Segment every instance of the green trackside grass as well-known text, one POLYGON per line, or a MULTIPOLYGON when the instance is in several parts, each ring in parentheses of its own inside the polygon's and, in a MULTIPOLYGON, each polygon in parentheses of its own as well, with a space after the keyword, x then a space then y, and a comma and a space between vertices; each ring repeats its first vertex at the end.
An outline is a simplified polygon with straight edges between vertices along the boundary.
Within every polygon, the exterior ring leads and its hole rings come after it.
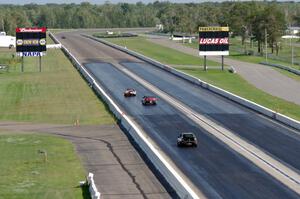
POLYGON ((47 44, 55 44, 53 40, 50 38, 49 33, 48 31, 47 34, 47 39, 46 40, 47 44))
MULTIPOLYGON (((112 42, 119 45, 126 46, 130 49, 138 52, 157 60, 169 65, 176 65, 175 67, 180 70, 221 88, 252 101, 262 105, 298 120, 300 120, 300 106, 286 101, 270 95, 258 89, 250 84, 237 74, 233 74, 225 71, 210 69, 206 72, 197 64, 198 68, 194 66, 188 66, 193 64, 196 62, 187 62, 193 59, 184 59, 186 55, 185 54, 169 48, 163 47, 159 45, 149 42, 144 39, 140 38, 120 38, 116 39, 106 39, 112 42)), ((199 60, 198 56, 193 58, 199 60)))
POLYGON ((74 146, 67 140, 53 136, 32 134, 22 135, 2 135, 0 137, 0 157, 1 161, 0 166, 0 198, 6 199, 10 198, 19 199, 54 199, 76 199, 89 198, 79 186, 79 181, 85 180, 85 172, 80 161, 76 155, 74 150, 74 146), (47 161, 45 161, 45 156, 38 151, 43 151, 47 152, 47 161))
POLYGON ((196 77, 202 80, 224 89, 237 95, 257 103, 276 111, 293 118, 300 120, 300 106, 286 101, 268 94, 258 89, 250 84, 237 74, 232 74, 227 71, 215 70, 208 70, 206 73, 204 70, 200 69, 181 67, 175 67, 178 69, 186 73, 196 77))
POLYGON ((25 73, 20 72, 21 65, 20 58, 11 59, 14 50, 2 50, 0 52, 0 64, 5 64, 9 65, 9 73, 0 69, 0 120, 23 121, 42 123, 73 124, 78 120, 80 124, 110 124, 115 122, 103 103, 102 104, 61 51, 57 49, 48 50, 46 56, 42 57, 42 73, 38 72, 38 57, 24 57, 24 62, 25 73))
MULTIPOLYGON (((291 58, 292 50, 289 39, 280 39, 279 42, 280 48, 279 52, 278 57, 284 57, 288 59, 281 62, 279 60, 279 63, 281 63, 287 66, 292 67, 291 63, 291 58)), ((242 46, 240 37, 236 37, 234 38, 230 38, 231 48, 232 50, 230 51, 234 54, 240 53, 239 52, 239 50, 244 49, 246 45, 246 49, 248 50, 252 50, 253 52, 257 52, 257 46, 258 46, 257 42, 253 42, 252 41, 253 45, 251 45, 249 40, 248 39, 245 43, 245 46, 242 46)), ((299 39, 297 42, 297 39, 293 39, 292 44, 293 42, 294 48, 293 46, 294 54, 294 60, 296 61, 300 61, 299 59, 300 53, 300 47, 296 45, 298 44, 299 46, 299 39)), ((271 53, 271 49, 269 46, 266 52, 271 53)), ((271 55, 276 56, 276 52, 274 48, 274 53, 271 55)), ((299 66, 295 65, 293 67, 296 67, 294 68, 299 69, 299 66)), ((272 59, 271 59, 268 61, 277 61, 272 59)), ((261 57, 263 60, 265 62, 264 57, 261 57)))
MULTIPOLYGON (((105 39, 108 41, 112 42, 121 46, 125 46, 130 49, 152 58, 160 62, 165 64, 176 65, 180 64, 185 65, 198 65, 198 66, 203 64, 203 59, 202 59, 198 57, 182 53, 178 51, 159 45, 153 43, 146 40, 145 38, 141 37, 135 37, 133 38, 121 38, 105 39)), ((207 60, 207 65, 210 66, 220 66, 220 64, 212 61, 207 60)))

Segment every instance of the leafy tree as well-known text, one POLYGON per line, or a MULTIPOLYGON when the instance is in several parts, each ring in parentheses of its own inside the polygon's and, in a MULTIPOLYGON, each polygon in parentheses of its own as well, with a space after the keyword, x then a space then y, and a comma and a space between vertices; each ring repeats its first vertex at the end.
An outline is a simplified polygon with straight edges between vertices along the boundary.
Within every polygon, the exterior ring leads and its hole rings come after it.
POLYGON ((278 48, 278 40, 283 33, 286 28, 285 20, 283 12, 278 8, 276 4, 273 4, 269 6, 264 6, 264 8, 258 11, 252 22, 253 23, 252 25, 255 38, 258 42, 258 52, 262 52, 261 51, 262 44, 265 39, 266 33, 267 31, 267 36, 269 45, 272 49, 272 54, 275 46, 277 50, 278 48))

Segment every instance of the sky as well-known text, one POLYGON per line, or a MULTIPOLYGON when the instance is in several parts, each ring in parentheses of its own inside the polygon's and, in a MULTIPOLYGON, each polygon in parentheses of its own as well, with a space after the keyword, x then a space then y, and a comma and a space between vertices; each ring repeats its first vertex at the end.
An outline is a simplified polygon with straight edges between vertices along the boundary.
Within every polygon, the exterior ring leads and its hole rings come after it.
MULTIPOLYGON (((71 3, 75 3, 77 4, 83 2, 89 2, 92 4, 102 4, 107 0, 9 0, 0 0, 0 4, 24 4, 34 3, 38 4, 55 3, 61 4, 62 3, 67 3, 65 4, 71 3)), ((135 3, 139 1, 143 2, 144 3, 150 3, 156 1, 154 0, 148 0, 144 1, 140 0, 109 0, 110 3, 126 2, 127 3, 135 3)), ((193 2, 197 3, 202 2, 207 2, 210 0, 169 0, 169 2, 178 3, 184 3, 193 2)), ((221 2, 226 0, 211 0, 215 2, 217 1, 221 2)), ((291 1, 289 0, 279 0, 282 1, 291 1)), ((294 0, 296 3, 296 1, 299 2, 300 0, 294 0)), ((244 0, 239 0, 242 1, 244 0)))

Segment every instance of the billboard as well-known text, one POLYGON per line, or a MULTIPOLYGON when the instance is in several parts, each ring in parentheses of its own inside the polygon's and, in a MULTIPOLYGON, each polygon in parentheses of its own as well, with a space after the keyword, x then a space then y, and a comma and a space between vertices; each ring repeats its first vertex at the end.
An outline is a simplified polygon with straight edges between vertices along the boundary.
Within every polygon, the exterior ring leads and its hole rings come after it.
POLYGON ((46 50, 46 27, 41 27, 43 28, 16 28, 16 52, 17 52, 19 56, 42 56, 46 50))
POLYGON ((210 55, 229 55, 229 27, 199 27, 199 55, 205 55, 203 56, 210 55))

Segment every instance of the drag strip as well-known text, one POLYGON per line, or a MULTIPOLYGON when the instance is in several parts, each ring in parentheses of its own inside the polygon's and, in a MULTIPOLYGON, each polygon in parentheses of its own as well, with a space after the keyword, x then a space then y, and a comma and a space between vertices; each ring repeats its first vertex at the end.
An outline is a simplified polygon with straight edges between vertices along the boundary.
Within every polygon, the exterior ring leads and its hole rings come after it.
POLYGON ((300 174, 300 159, 298 158, 300 153, 300 133, 292 129, 285 127, 262 116, 246 109, 232 102, 203 89, 156 67, 143 63, 122 63, 122 65, 139 76, 183 103, 187 105, 192 109, 212 119, 251 143, 259 147, 272 156, 286 164, 300 174))
MULTIPOLYGON (((152 95, 154 94, 106 62, 120 62, 128 64, 127 68, 137 64, 135 59, 123 53, 119 52, 104 45, 85 38, 78 35, 67 34, 67 39, 62 42, 83 63, 105 89, 117 103, 123 107, 125 112, 138 123, 159 146, 191 181, 210 198, 296 198, 300 197, 243 157, 242 157, 202 129, 196 124, 191 121, 183 114, 163 100, 159 100, 157 107, 145 107, 141 105, 141 97, 144 95, 152 95), (191 131, 195 133, 199 139, 199 148, 176 148, 176 136, 183 131, 191 131), (138 92, 138 96, 134 98, 125 99, 122 92, 128 87, 134 87, 138 92)), ((243 109, 239 108, 232 104, 232 114, 245 114, 243 109)), ((191 87, 186 87, 185 90, 193 91, 191 87)), ((207 107, 207 112, 211 110, 207 107)), ((209 93, 205 93, 209 97, 209 93)), ((222 98, 218 99, 222 102, 222 98)))
POLYGON ((296 194, 290 191, 271 177, 242 157, 241 157, 211 136, 163 100, 160 99, 157 106, 143 106, 140 101, 143 95, 154 95, 154 94, 118 70, 113 66, 107 63, 87 63, 86 67, 117 103, 123 107, 127 114, 137 122, 159 146, 175 163, 197 187, 203 191, 208 198, 297 198, 296 194), (176 144, 176 140, 178 133, 188 131, 194 132, 199 139, 200 143, 198 148, 177 148, 176 144), (123 91, 128 87, 137 89, 137 96, 132 98, 124 98, 123 91))

